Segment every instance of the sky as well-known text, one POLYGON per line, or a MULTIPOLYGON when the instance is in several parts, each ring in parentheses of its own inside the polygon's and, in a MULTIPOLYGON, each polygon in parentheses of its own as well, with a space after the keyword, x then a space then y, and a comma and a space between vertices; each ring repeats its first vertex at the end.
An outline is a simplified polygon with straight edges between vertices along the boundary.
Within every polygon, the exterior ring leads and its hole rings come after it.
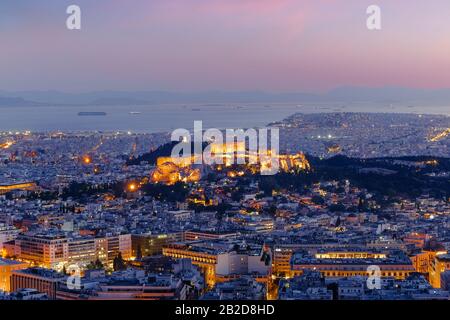
POLYGON ((322 92, 341 86, 365 86, 372 87, 395 86, 418 88, 450 88, 450 1, 445 0, 170 0, 4 0, 0 2, 0 90, 12 91, 35 90, 53 90, 76 92, 101 90, 236 91, 252 91, 291 92, 295 91, 322 92), (381 7, 382 30, 371 31, 366 28, 366 8, 373 3, 381 7), (66 25, 66 8, 73 4, 79 5, 82 13, 80 30, 67 30, 66 25))

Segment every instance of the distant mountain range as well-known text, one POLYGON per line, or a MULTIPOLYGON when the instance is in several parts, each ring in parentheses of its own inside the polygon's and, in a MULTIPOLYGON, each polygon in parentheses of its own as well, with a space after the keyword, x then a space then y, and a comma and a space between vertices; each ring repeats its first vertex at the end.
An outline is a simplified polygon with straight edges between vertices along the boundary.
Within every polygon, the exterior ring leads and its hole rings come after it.
POLYGON ((43 104, 34 101, 30 101, 23 99, 25 98, 17 97, 4 97, 0 96, 0 106, 38 106, 43 104))
POLYGON ((67 93, 55 91, 24 91, 14 92, 0 91, 0 106, 33 106, 56 105, 148 105, 164 103, 243 103, 303 103, 326 102, 337 102, 348 103, 352 102, 407 103, 412 102, 450 105, 450 89, 429 90, 394 87, 371 88, 365 87, 340 87, 323 94, 318 94, 298 92, 286 93, 274 93, 258 91, 232 92, 213 91, 188 93, 161 91, 101 91, 82 93, 67 93))

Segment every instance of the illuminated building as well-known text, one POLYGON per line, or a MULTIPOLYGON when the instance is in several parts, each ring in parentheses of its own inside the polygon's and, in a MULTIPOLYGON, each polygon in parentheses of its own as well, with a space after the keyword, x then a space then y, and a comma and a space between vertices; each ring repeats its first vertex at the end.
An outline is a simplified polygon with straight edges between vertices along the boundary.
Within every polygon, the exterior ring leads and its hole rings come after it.
POLYGON ((3 244, 7 242, 11 241, 15 239, 19 233, 19 230, 12 226, 9 226, 4 224, 0 224, 0 257, 4 257, 5 255, 3 251, 3 244))
POLYGON ((129 233, 124 235, 120 235, 101 237, 95 238, 95 242, 96 256, 106 267, 112 268, 113 264, 113 260, 117 257, 119 252, 121 253, 123 259, 127 260, 131 259, 132 255, 132 251, 131 236, 129 233))
POLYGON ((156 166, 158 167, 163 165, 167 163, 172 163, 178 167, 179 168, 186 168, 191 166, 195 163, 198 158, 199 157, 192 156, 190 157, 159 157, 156 162, 156 166))
POLYGON ((413 244, 418 248, 423 248, 427 241, 431 240, 431 236, 426 234, 420 233, 418 233, 414 232, 416 233, 411 233, 409 234, 403 238, 403 242, 406 244, 413 244))
POLYGON ((244 248, 240 247, 237 243, 233 245, 233 242, 217 240, 217 241, 212 240, 203 242, 195 242, 188 244, 173 244, 163 248, 163 255, 178 259, 191 259, 193 265, 201 267, 205 277, 205 282, 209 287, 213 286, 216 282, 223 282, 238 278, 244 275, 252 275, 255 280, 262 282, 267 282, 271 273, 271 261, 272 257, 270 248, 263 246, 264 247, 247 246, 244 248))
POLYGON ((239 234, 235 232, 209 232, 190 230, 184 232, 184 240, 187 241, 208 240, 229 239, 236 238, 239 234))
POLYGON ((84 269, 90 262, 95 261, 97 257, 96 252, 95 243, 95 239, 87 237, 83 238, 75 239, 70 239, 68 242, 68 264, 76 264, 81 268, 79 269, 84 269))
POLYGON ((4 143, 1 143, 0 145, 0 149, 7 149, 11 147, 14 143, 13 141, 8 141, 4 143))
POLYGON ((35 289, 40 292, 47 294, 49 299, 56 299, 57 293, 58 283, 65 278, 65 276, 52 270, 45 269, 39 268, 31 268, 29 269, 17 270, 12 272, 11 281, 11 291, 15 291, 28 288, 35 289))
POLYGON ((400 251, 385 252, 371 251, 362 251, 359 249, 352 250, 346 249, 344 250, 320 251, 315 254, 303 252, 293 253, 291 260, 291 268, 293 275, 301 275, 304 270, 313 270, 320 271, 323 276, 328 277, 339 277, 362 276, 368 276, 367 270, 369 266, 375 265, 380 268, 382 277, 393 277, 397 279, 404 279, 410 274, 415 271, 408 257, 400 251))
POLYGON ((441 273, 441 277, 440 282, 441 280, 441 285, 440 287, 441 289, 446 291, 450 291, 450 270, 449 272, 448 270, 441 273))
POLYGON ((132 256, 136 258, 140 249, 142 257, 156 255, 161 254, 164 246, 174 242, 181 241, 181 233, 161 234, 148 234, 131 234, 132 248, 132 256))
POLYGON ((89 237, 69 238, 63 235, 24 234, 17 237, 15 241, 15 252, 19 260, 27 262, 34 266, 43 267, 56 270, 60 270, 65 266, 76 264, 82 269, 89 263, 98 259, 106 266, 111 267, 114 259, 121 252, 123 259, 127 260, 131 258, 131 234, 95 238, 89 237))
POLYGON ((435 166, 439 165, 439 161, 434 159, 433 160, 429 160, 422 162, 422 164, 431 166, 435 166))
POLYGON ((30 235, 22 234, 17 237, 15 241, 15 251, 19 260, 21 260, 37 266, 56 269, 62 267, 61 264, 68 262, 68 240, 65 236, 51 235, 30 235))
POLYGON ((164 183, 170 185, 180 181, 187 182, 196 182, 200 180, 201 176, 201 172, 200 168, 195 168, 191 167, 193 162, 193 158, 176 158, 164 157, 162 158, 158 158, 157 162, 157 166, 151 175, 151 181, 158 183, 164 183))
POLYGON ((450 255, 448 254, 438 254, 432 262, 431 267, 431 269, 429 275, 429 281, 431 285, 435 288, 441 288, 441 275, 446 271, 450 270, 450 255))
POLYGON ((196 249, 183 244, 172 244, 167 246, 163 247, 163 255, 166 256, 177 259, 184 259, 186 258, 191 260, 193 265, 199 266, 202 270, 205 275, 205 281, 207 285, 211 287, 215 284, 215 266, 217 262, 217 252, 214 250, 196 250, 196 249))
POLYGON ((28 266, 26 263, 17 261, 4 259, 0 258, 0 291, 10 292, 11 290, 11 285, 10 280, 12 272, 16 270, 19 270, 27 268, 28 266))
POLYGON ((338 145, 332 145, 327 148, 327 152, 330 153, 338 153, 342 151, 342 147, 338 145))
POLYGON ((89 300, 186 300, 187 296, 187 287, 181 280, 171 275, 149 275, 145 280, 139 281, 138 279, 134 278, 129 279, 116 277, 117 278, 108 279, 107 283, 102 283, 99 289, 94 296, 89 296, 89 300))
POLYGON ((62 281, 57 288, 56 299, 63 300, 165 300, 186 300, 189 288, 181 279, 169 274, 148 274, 147 276, 143 270, 130 270, 119 271, 106 276, 104 272, 94 271, 96 275, 91 277, 93 271, 88 271, 89 276, 81 278, 80 289, 70 290, 62 281))
POLYGON ((298 154, 290 155, 279 155, 278 158, 279 156, 280 169, 286 172, 297 171, 310 170, 311 168, 310 164, 303 153, 296 153, 298 154))
POLYGON ((332 290, 328 289, 324 278, 319 271, 305 270, 305 272, 300 276, 295 277, 291 279, 281 279, 279 283, 278 296, 279 300, 333 300, 333 294, 332 290))
POLYGON ((218 283, 200 299, 204 300, 264 300, 266 296, 266 288, 263 284, 256 281, 251 277, 246 276, 242 276, 242 277, 228 281, 229 282, 218 283))
POLYGON ((16 240, 16 251, 20 260, 26 261, 34 265, 57 270, 61 270, 65 265, 76 264, 82 268, 91 262, 96 260, 96 251, 94 238, 67 238, 63 236, 51 236, 37 235, 33 236, 21 235, 16 240))
POLYGON ((441 140, 448 136, 450 133, 450 128, 448 128, 443 131, 433 136, 429 139, 429 141, 434 142, 440 141, 441 140))
POLYGON ((307 251, 311 256, 315 256, 317 253, 322 254, 331 253, 335 255, 339 252, 347 250, 362 253, 368 253, 372 250, 379 253, 380 250, 390 251, 391 250, 403 250, 404 248, 395 243, 369 243, 365 245, 345 245, 333 243, 321 243, 319 244, 312 243, 308 244, 281 244, 274 246, 273 255, 273 274, 279 277, 292 277, 293 273, 291 267, 291 259, 293 254, 298 251, 307 251))
POLYGON ((15 291, 27 288, 31 288, 44 293, 51 299, 76 300, 80 299, 80 294, 85 293, 82 298, 88 300, 159 300, 157 299, 184 300, 187 298, 188 287, 184 284, 182 280, 171 275, 152 274, 145 276, 144 271, 128 271, 116 272, 106 278, 104 274, 99 277, 104 280, 100 283, 84 278, 81 279, 81 290, 68 290, 67 285, 67 277, 52 270, 37 268, 31 268, 18 271, 13 271, 11 279, 11 290, 15 291), (88 294, 90 293, 82 290, 87 288, 96 289, 94 294, 88 294))
POLYGON ((245 142, 228 142, 226 143, 212 143, 210 148, 212 157, 217 159, 222 158, 221 162, 226 166, 230 166, 236 162, 237 158, 242 157, 246 158, 246 149, 245 142))
POLYGON ((420 273, 427 274, 428 274, 430 269, 431 269, 431 264, 435 257, 435 253, 425 251, 423 252, 422 252, 412 256, 411 259, 413 265, 416 271, 420 273))
POLYGON ((311 170, 310 164, 303 153, 299 153, 290 155, 285 155, 281 154, 277 155, 271 154, 269 149, 269 158, 265 161, 261 161, 258 154, 250 154, 248 159, 253 159, 255 164, 246 164, 246 167, 250 169, 250 171, 255 173, 266 170, 270 170, 273 161, 278 161, 279 167, 278 169, 283 172, 293 172, 306 171, 311 170))
POLYGON ((442 263, 437 259, 441 256, 445 256, 447 253, 444 246, 436 241, 435 239, 430 239, 432 240, 427 241, 423 247, 421 252, 412 256, 411 260, 414 267, 417 272, 427 275, 428 280, 434 288, 440 288, 440 275, 442 271, 442 263))
POLYGON ((287 277, 287 278, 291 277, 291 268, 290 261, 294 250, 292 248, 286 247, 277 247, 274 249, 273 256, 273 274, 277 276, 283 277, 287 277))
POLYGON ((231 221, 237 225, 238 225, 245 231, 251 233, 263 233, 272 231, 274 228, 274 222, 272 218, 268 217, 263 217, 258 215, 254 216, 254 215, 249 216, 241 215, 231 218, 231 221))
POLYGON ((362 252, 344 252, 340 251, 338 252, 334 252, 318 253, 314 256, 318 259, 386 259, 387 255, 384 253, 362 252))
POLYGON ((48 214, 44 214, 37 217, 37 220, 38 224, 42 225, 47 227, 48 226, 52 225, 63 224, 65 220, 65 219, 64 215, 56 215, 48 214))
POLYGON ((34 190, 38 187, 37 186, 35 182, 26 182, 22 183, 13 184, 5 185, 0 185, 0 194, 4 194, 12 191, 21 190, 34 190))
MULTIPOLYGON (((242 169, 237 171, 232 170, 226 173, 231 178, 245 175, 244 167, 255 173, 259 171, 269 169, 271 165, 272 160, 262 161, 259 153, 247 151, 244 142, 235 142, 233 143, 211 143, 210 150, 212 159, 216 160, 217 170, 222 171, 222 163, 226 168, 237 163, 242 169)), ((202 155, 178 157, 160 157, 157 159, 156 168, 151 175, 151 181, 169 184, 173 184, 179 181, 188 182, 196 182, 200 180, 202 176, 201 169, 197 163, 203 163, 202 155)), ((303 153, 299 153, 291 155, 273 155, 269 149, 268 154, 269 158, 275 158, 279 163, 279 170, 286 172, 293 172, 305 170, 310 170, 311 166, 303 153)))

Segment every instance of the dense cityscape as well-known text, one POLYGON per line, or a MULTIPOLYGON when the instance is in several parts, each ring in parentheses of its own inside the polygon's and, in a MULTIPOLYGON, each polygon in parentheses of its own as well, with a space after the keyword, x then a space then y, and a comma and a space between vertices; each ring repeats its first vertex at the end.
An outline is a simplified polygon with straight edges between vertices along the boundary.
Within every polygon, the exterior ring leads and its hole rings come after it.
POLYGON ((393 317, 398 320, 424 312, 424 319, 447 314, 450 292, 450 1, 328 0, 108 0, 23 0, 0 2, 0 316, 29 318, 44 317, 184 319, 298 319, 307 317, 338 318, 393 317))
MULTIPOLYGON (((0 300, 7 300, 278 300, 448 300, 450 296, 450 164, 450 117, 421 114, 360 113, 336 113, 298 114, 269 125, 280 129, 280 171, 277 175, 261 176, 255 164, 196 164, 171 158, 170 133, 147 134, 128 132, 0 132, 0 300)), ((247 148, 244 144, 211 144, 216 153, 233 157, 247 148)))

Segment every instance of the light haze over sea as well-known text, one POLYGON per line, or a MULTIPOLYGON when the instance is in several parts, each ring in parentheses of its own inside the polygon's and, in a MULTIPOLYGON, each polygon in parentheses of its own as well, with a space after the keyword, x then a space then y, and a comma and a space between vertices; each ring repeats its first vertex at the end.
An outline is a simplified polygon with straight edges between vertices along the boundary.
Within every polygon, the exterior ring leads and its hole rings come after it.
POLYGON ((262 127, 271 122, 281 120, 295 113, 363 112, 404 113, 431 114, 439 114, 450 116, 450 106, 424 106, 418 105, 367 103, 316 103, 312 104, 276 103, 264 104, 258 103, 228 104, 176 104, 129 106, 63 106, 1 107, 0 131, 20 131, 29 130, 33 132, 72 131, 103 131, 107 132, 120 131, 129 131, 139 133, 150 133, 171 131, 177 128, 192 129, 194 121, 199 120, 203 121, 203 128, 237 128, 262 127), (107 116, 79 116, 78 112, 105 112, 107 116))

